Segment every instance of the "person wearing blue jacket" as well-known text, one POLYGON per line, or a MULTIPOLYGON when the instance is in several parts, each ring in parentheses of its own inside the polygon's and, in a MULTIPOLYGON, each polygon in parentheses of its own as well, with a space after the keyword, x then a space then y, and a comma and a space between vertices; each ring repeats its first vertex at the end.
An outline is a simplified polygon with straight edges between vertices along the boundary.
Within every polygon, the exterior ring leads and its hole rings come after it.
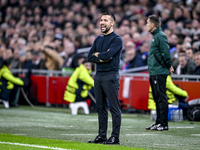
POLYGON ((88 54, 88 61, 96 63, 96 74, 94 77, 94 91, 96 99, 96 107, 98 115, 98 119, 99 127, 98 136, 92 141, 88 141, 88 143, 94 143, 115 144, 119 144, 119 138, 121 123, 121 112, 119 100, 118 96, 120 75, 119 77, 119 66, 121 55, 123 45, 122 38, 113 31, 113 27, 115 23, 115 17, 111 12, 107 12, 102 15, 100 22, 100 28, 103 35, 98 36, 95 40, 88 54), (107 100, 109 101, 110 111, 112 115, 112 131, 111 136, 107 141, 107 129, 108 121, 107 100))

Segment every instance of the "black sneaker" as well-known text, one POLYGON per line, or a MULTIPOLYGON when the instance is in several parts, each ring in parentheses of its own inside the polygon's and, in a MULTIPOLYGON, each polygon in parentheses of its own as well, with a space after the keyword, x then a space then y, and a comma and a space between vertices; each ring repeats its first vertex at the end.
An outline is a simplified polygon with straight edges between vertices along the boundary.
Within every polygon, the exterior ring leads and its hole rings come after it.
POLYGON ((149 127, 144 128, 147 130, 149 130, 157 125, 155 124, 153 124, 149 127))
POLYGON ((116 144, 121 144, 119 142, 119 138, 111 136, 106 142, 103 143, 106 144, 111 144, 109 145, 116 144))
POLYGON ((165 127, 160 124, 159 124, 155 126, 150 129, 152 131, 168 131, 168 126, 165 126, 165 127))
POLYGON ((168 131, 169 127, 168 129, 168 126, 165 126, 163 131, 168 131))
POLYGON ((102 144, 107 141, 107 138, 104 138, 98 135, 93 141, 88 141, 88 143, 91 143, 102 144))

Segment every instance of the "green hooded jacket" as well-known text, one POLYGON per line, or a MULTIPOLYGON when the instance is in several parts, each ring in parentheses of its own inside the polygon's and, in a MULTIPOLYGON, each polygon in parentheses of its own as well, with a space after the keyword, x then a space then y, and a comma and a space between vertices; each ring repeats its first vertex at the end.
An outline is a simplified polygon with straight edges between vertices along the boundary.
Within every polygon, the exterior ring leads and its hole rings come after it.
POLYGON ((150 47, 148 55, 148 65, 149 75, 156 75, 169 74, 169 69, 171 66, 171 57, 169 49, 170 49, 167 38, 165 34, 161 29, 159 26, 157 29, 156 29, 152 32, 153 36, 153 38, 150 47))

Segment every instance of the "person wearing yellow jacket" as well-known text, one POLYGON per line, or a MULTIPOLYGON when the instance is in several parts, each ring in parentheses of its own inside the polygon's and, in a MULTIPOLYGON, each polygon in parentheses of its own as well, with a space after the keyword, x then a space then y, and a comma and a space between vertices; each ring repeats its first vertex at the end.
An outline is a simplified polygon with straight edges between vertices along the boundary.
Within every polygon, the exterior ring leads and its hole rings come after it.
MULTIPOLYGON (((167 88, 166 94, 168 98, 168 104, 172 104, 173 103, 177 100, 176 96, 179 96, 179 100, 178 98, 179 104, 179 108, 182 108, 185 115, 187 112, 188 107, 186 103, 189 97, 188 98, 188 93, 184 90, 183 90, 175 85, 172 80, 171 76, 169 75, 167 76, 166 85, 166 90, 167 88)), ((149 91, 148 108, 148 109, 152 110, 156 110, 156 105, 154 101, 152 93, 151 87, 150 85, 149 91)))
POLYGON ((92 65, 90 62, 85 61, 78 67, 77 67, 71 76, 66 87, 66 89, 64 95, 64 100, 68 101, 69 102, 73 102, 84 101, 88 99, 88 91, 92 89, 94 86, 94 81, 92 77, 90 76, 92 65))
POLYGON ((3 66, 0 70, 0 100, 3 101, 5 108, 9 108, 10 93, 13 88, 14 88, 14 84, 21 86, 25 85, 24 84, 24 83, 20 78, 14 77, 9 69, 10 69, 11 60, 6 59, 6 60, 3 61, 3 66))

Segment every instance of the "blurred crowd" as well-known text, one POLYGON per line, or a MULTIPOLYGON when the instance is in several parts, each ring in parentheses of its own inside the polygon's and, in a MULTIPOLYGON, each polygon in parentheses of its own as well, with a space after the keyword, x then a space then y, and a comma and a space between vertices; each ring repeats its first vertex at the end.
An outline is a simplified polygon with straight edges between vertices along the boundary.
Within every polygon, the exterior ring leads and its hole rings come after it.
POLYGON ((123 38, 123 49, 120 66, 122 71, 129 69, 148 65, 147 62, 148 53, 152 37, 151 33, 147 33, 146 22, 148 15, 155 14, 161 16, 162 22, 162 29, 166 34, 169 42, 173 65, 176 74, 200 74, 200 0, 110 0, 36 0, 0 0, 0 61, 7 59, 11 59, 11 69, 34 69, 63 70, 74 69, 80 65, 85 59, 85 54, 77 53, 77 49, 91 47, 96 37, 101 34, 99 27, 100 18, 102 13, 106 11, 112 12, 116 17, 115 32, 123 38))

